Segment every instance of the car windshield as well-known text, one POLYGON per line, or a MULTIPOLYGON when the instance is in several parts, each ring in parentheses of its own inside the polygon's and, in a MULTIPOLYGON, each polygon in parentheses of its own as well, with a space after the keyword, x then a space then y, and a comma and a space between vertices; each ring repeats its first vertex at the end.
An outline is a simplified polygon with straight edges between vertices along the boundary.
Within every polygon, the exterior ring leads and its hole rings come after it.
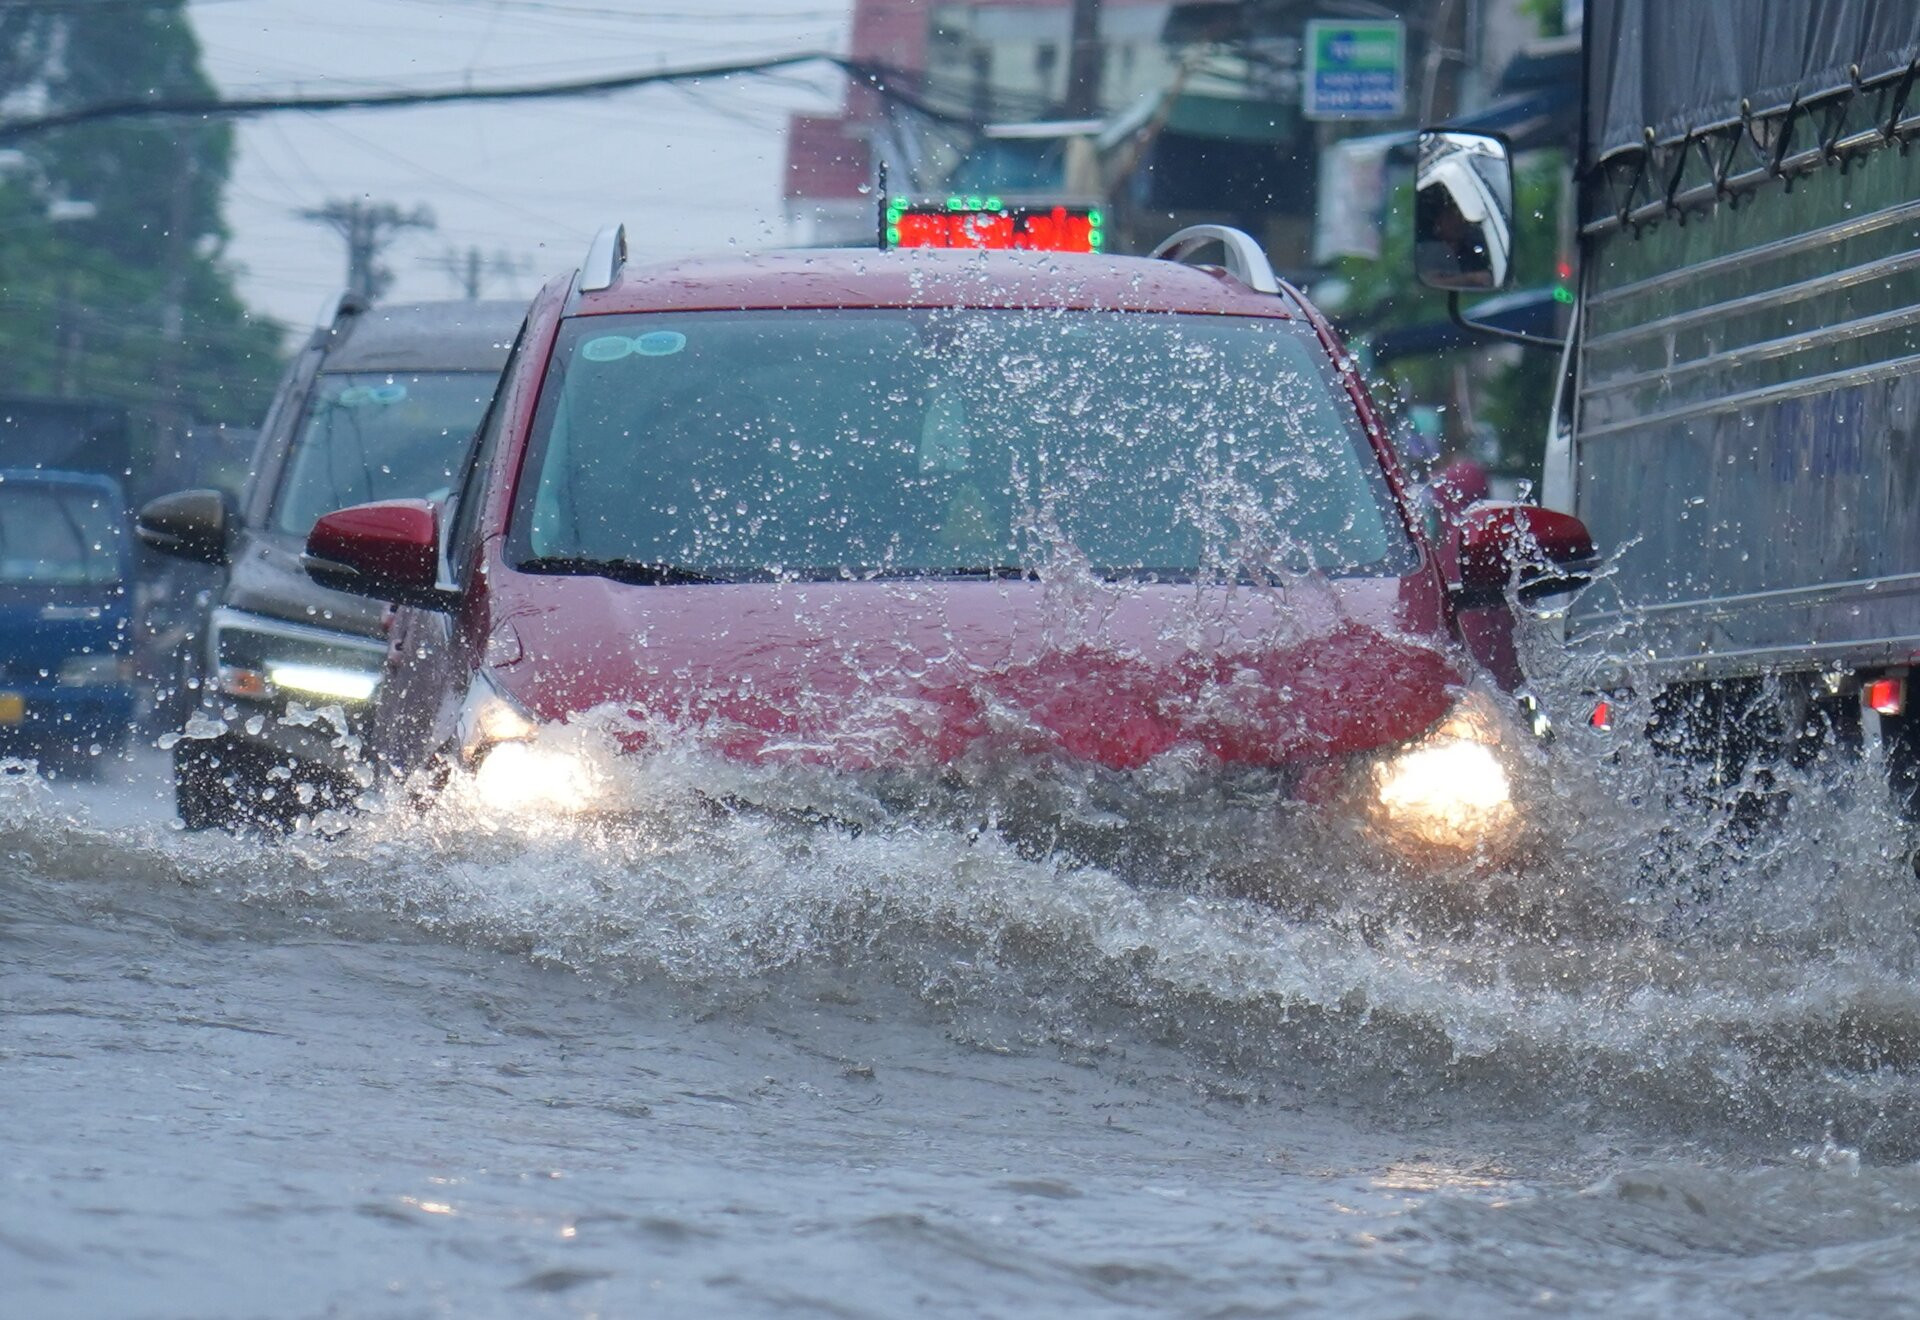
POLYGON ((274 523, 280 530, 304 536, 319 516, 346 506, 383 499, 439 497, 455 484, 455 475, 491 397, 498 376, 491 372, 460 371, 427 373, 331 373, 320 375, 279 496, 274 523))
POLYGON ((1281 572, 1405 572, 1413 552, 1375 456, 1316 336, 1301 323, 1271 318, 1099 312, 940 309, 668 314, 580 318, 566 324, 538 416, 508 549, 522 567, 566 571, 624 570, 640 580, 819 578, 1016 573, 1075 562, 1108 576, 1259 581, 1281 572))
POLYGON ((0 585, 107 586, 121 582, 122 511, 100 488, 7 481, 0 477, 0 585))

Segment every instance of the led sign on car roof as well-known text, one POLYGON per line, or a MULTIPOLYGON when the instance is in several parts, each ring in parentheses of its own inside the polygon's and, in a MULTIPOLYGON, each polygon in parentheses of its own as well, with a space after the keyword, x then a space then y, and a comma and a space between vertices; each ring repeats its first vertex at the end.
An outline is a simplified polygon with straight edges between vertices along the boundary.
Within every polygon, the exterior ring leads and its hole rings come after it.
POLYGON ((885 224, 887 246, 903 248, 930 247, 1095 252, 1104 250, 1104 215, 1096 208, 1083 206, 1006 204, 998 197, 952 196, 938 202, 916 202, 897 196, 888 200, 885 224))

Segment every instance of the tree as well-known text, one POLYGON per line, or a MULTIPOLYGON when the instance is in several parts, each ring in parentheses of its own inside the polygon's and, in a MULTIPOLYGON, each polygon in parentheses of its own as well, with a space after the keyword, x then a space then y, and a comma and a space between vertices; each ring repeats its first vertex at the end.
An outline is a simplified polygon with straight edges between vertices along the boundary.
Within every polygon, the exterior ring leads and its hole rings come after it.
MULTIPOLYGON (((105 120, 48 133, 0 163, 0 392, 61 394, 106 399, 129 405, 149 446, 193 420, 251 424, 257 420, 280 372, 282 326, 250 314, 235 293, 235 271, 222 257, 227 235, 220 207, 232 155, 232 131, 227 125, 105 120)), ((68 0, 27 0, 0 8, 0 84, 9 89, 5 107, 53 111, 136 95, 159 97, 212 94, 183 0, 131 0, 104 5, 77 5, 68 0)))

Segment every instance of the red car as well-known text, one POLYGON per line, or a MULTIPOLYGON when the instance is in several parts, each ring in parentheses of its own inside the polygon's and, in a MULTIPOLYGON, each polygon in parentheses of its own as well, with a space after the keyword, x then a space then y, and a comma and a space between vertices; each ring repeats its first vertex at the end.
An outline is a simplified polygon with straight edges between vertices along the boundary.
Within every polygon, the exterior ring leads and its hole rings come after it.
POLYGON ((624 749, 684 734, 736 759, 817 764, 855 775, 1004 755, 1052 759, 1123 776, 1170 754, 1270 772, 1276 792, 1311 796, 1359 782, 1389 834, 1478 848, 1513 820, 1496 718, 1466 709, 1456 610, 1521 591, 1563 589, 1593 549, 1577 521, 1543 510, 1483 504, 1465 520, 1459 584, 1444 582, 1374 408, 1330 326, 1238 231, 1210 228, 1176 234, 1155 258, 1020 252, 823 250, 628 265, 620 231, 602 234, 579 275, 555 280, 535 299, 453 506, 399 500, 328 513, 312 528, 306 565, 322 583, 402 603, 375 721, 376 752, 395 772, 472 773, 484 802, 550 813, 595 807, 595 779, 558 727, 594 716, 624 749), (1217 247, 1222 267, 1189 262, 1217 247))

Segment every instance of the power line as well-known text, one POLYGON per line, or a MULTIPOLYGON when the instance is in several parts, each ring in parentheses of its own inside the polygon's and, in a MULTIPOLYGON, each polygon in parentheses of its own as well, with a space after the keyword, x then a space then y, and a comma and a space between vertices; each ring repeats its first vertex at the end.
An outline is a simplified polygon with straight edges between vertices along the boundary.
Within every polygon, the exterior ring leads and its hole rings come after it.
MULTIPOLYGON (((554 0, 490 0, 489 7, 496 11, 517 10, 540 14, 552 14, 627 21, 729 25, 745 22, 779 21, 806 22, 842 22, 846 16, 846 10, 826 9, 809 11, 723 12, 673 12, 651 9, 637 11, 579 4, 559 3, 554 0)), ((441 0, 412 0, 413 3, 439 4, 441 0)))
MULTIPOLYGON (((151 9, 184 8, 189 0, 0 0, 0 18, 12 14, 41 14, 90 13, 112 9, 151 9)), ((230 3, 234 0, 196 0, 198 4, 230 3)))
POLYGON ((558 219, 532 210, 512 200, 477 188, 456 177, 434 169, 388 148, 338 123, 329 123, 317 117, 316 123, 365 150, 402 166, 412 174, 433 180, 450 189, 463 193, 487 206, 506 210, 552 231, 565 231, 568 226, 558 219))
POLYGON ((468 301, 480 300, 489 281, 496 280, 509 283, 531 272, 534 266, 527 258, 496 250, 491 257, 485 256, 477 245, 469 245, 466 249, 451 248, 438 256, 424 259, 426 264, 438 268, 450 278, 468 301))
POLYGON ((316 112, 391 108, 464 102, 495 102, 592 96, 651 85, 755 74, 813 63, 829 63, 873 89, 878 95, 941 122, 978 126, 971 118, 937 108, 893 83, 900 71, 819 51, 758 59, 663 69, 578 81, 475 88, 471 87, 307 97, 136 99, 97 103, 55 113, 0 122, 0 143, 15 141, 44 132, 107 119, 188 118, 202 120, 239 118, 284 111, 316 112))

